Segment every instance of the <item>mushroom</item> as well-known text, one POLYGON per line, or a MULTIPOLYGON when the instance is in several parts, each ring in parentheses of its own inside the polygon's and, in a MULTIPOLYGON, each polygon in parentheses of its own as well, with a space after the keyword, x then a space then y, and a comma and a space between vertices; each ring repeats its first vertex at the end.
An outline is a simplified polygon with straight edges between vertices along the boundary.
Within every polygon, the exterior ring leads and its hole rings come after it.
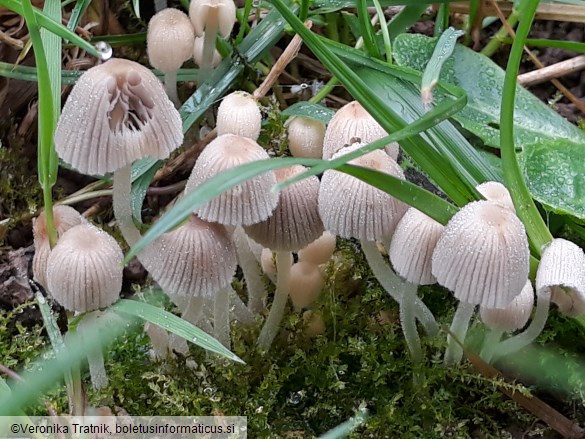
POLYGON ((231 32, 235 22, 236 16, 236 7, 233 0, 192 0, 189 9, 189 15, 195 31, 196 36, 200 37, 204 36, 203 53, 201 67, 203 77, 207 76, 207 72, 211 69, 216 39, 218 32, 222 37, 227 38, 231 32))
MULTIPOLYGON (((529 248, 524 226, 513 211, 496 202, 483 200, 469 203, 451 218, 436 246, 432 258, 432 273, 440 284, 451 290, 460 302, 451 325, 451 332, 463 343, 468 325, 476 305, 491 308, 505 308, 520 293, 528 278, 529 264, 529 248)), ((447 365, 461 361, 462 349, 450 335, 444 361, 447 365)))
POLYGON ((319 120, 301 116, 291 117, 287 122, 288 144, 291 153, 294 157, 319 158, 323 157, 323 147, 325 132, 325 125, 319 120))
POLYGON ((537 272, 535 285, 537 301, 536 312, 529 326, 523 332, 504 341, 499 344, 494 355, 494 359, 516 352, 534 341, 542 331, 545 325, 548 315, 551 298, 558 305, 561 312, 573 316, 582 315, 585 311, 585 255, 582 249, 571 241, 556 238, 544 249, 537 272))
POLYGON ((319 265, 327 263, 335 251, 336 245, 336 236, 330 232, 326 230, 320 237, 303 248, 298 253, 298 257, 299 261, 304 261, 319 265))
POLYGON ((253 96, 243 91, 236 91, 224 97, 218 109, 216 127, 218 136, 225 134, 232 134, 244 137, 249 138, 255 141, 259 138, 262 117, 257 103, 253 96))
MULTIPOLYGON (((358 139, 362 144, 367 144, 389 135, 368 112, 363 107, 358 101, 352 101, 337 111, 329 123, 325 133, 323 148, 323 159, 329 159, 338 151, 345 146, 353 143, 352 139, 358 139)), ((392 159, 397 160, 399 149, 398 143, 394 142, 386 146, 385 151, 392 159)))
POLYGON ((530 280, 527 280, 526 284, 518 296, 517 295, 505 309, 480 307, 480 317, 482 321, 490 330, 485 337, 480 355, 484 360, 489 363, 500 339, 504 332, 512 332, 523 328, 529 320, 534 304, 534 292, 530 280))
POLYGON ((289 290, 289 294, 294 307, 295 311, 299 312, 304 308, 309 306, 316 301, 324 284, 323 274, 318 265, 308 262, 301 262, 294 263, 290 269, 289 290))
POLYGON ((476 186, 477 191, 488 200, 498 202, 515 212, 514 205, 510 194, 506 187, 502 183, 493 181, 488 181, 476 186))
POLYGON ((177 90, 177 71, 181 68, 182 64, 192 56, 195 38, 193 28, 188 16, 178 9, 168 8, 156 13, 149 22, 147 33, 147 52, 150 64, 165 74, 164 82, 167 94, 174 103, 176 107, 180 106, 177 90))

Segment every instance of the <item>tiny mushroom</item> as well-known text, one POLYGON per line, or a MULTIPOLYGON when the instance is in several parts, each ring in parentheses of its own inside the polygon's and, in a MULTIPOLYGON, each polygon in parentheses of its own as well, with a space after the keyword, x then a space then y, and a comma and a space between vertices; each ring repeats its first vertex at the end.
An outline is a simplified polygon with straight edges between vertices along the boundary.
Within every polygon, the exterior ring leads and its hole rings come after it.
POLYGON ((289 289, 290 297, 296 312, 298 312, 314 303, 317 299, 324 284, 323 274, 318 265, 311 263, 301 261, 293 264, 290 270, 289 289))
POLYGON ((260 133, 262 117, 257 103, 253 96, 248 93, 241 91, 236 91, 224 97, 218 109, 216 127, 218 136, 225 134, 232 134, 249 138, 255 141, 258 139, 260 133))
POLYGON ((323 147, 325 132, 325 126, 321 121, 307 117, 298 116, 290 118, 287 122, 288 144, 291 153, 294 157, 319 158, 323 157, 323 147))

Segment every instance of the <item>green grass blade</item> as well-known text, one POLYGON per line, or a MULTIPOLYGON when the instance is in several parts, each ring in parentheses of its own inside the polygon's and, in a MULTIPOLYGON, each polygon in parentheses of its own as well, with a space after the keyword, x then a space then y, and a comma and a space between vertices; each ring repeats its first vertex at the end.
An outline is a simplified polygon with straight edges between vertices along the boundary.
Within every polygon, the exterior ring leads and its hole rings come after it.
MULTIPOLYGON (((36 8, 33 8, 34 15, 39 25, 53 33, 59 35, 63 40, 67 40, 96 57, 101 58, 101 55, 93 45, 86 41, 70 30, 61 24, 53 20, 36 8)), ((24 16, 23 7, 24 2, 21 2, 17 0, 0 0, 0 5, 12 10, 20 15, 24 16)))
POLYGON ((357 428, 366 422, 368 415, 365 409, 354 416, 321 436, 320 435, 320 439, 338 439, 343 438, 350 434, 357 428))
POLYGON ((424 4, 406 6, 395 16, 390 21, 387 26, 388 32, 392 43, 395 37, 404 32, 420 19, 421 15, 425 12, 428 7, 428 4, 424 4))
POLYGON ((87 9, 91 2, 91 0, 78 0, 72 12, 68 23, 67 28, 73 32, 78 25, 83 15, 87 9))
POLYGON ((137 18, 141 18, 140 11, 140 0, 132 0, 132 4, 134 12, 137 18))
POLYGON ((121 299, 109 308, 110 310, 119 313, 126 314, 143 319, 177 335, 211 352, 218 354, 236 362, 245 363, 241 359, 226 348, 218 341, 197 327, 173 314, 165 310, 143 302, 121 299))
POLYGON ((524 2, 523 12, 512 47, 505 75, 501 107, 500 124, 501 153, 504 178, 506 185, 510 191, 518 216, 524 223, 533 254, 540 255, 543 247, 552 240, 552 236, 542 218, 529 192, 517 159, 514 143, 514 113, 518 71, 523 52, 523 46, 531 26, 539 1, 535 0, 529 0, 524 2))
MULTIPOLYGON (((585 43, 579 42, 559 40, 537 39, 526 39, 525 45, 532 47, 546 47, 557 48, 576 52, 581 53, 585 53, 585 43)), ((503 40, 505 43, 512 44, 513 40, 511 38, 507 38, 503 40)))
POLYGON ((14 383, 11 389, 11 395, 0 395, 0 414, 4 416, 16 415, 25 406, 36 400, 41 394, 60 382, 64 372, 71 370, 72 365, 78 364, 97 348, 106 346, 135 322, 112 313, 108 313, 100 318, 101 324, 95 324, 87 328, 82 337, 78 334, 74 334, 68 341, 64 350, 54 358, 37 361, 21 374, 24 381, 14 383))
MULTIPOLYGON (((392 64, 392 45, 390 37, 384 12, 378 0, 373 0, 376 11, 380 25, 384 46, 385 55, 387 63, 392 64)), ((381 58, 381 56, 377 58, 381 58)))
POLYGON ((358 0, 357 5, 357 9, 360 28, 360 33, 363 39, 364 47, 370 56, 376 58, 381 58, 381 54, 376 42, 375 33, 371 23, 366 0, 358 0))

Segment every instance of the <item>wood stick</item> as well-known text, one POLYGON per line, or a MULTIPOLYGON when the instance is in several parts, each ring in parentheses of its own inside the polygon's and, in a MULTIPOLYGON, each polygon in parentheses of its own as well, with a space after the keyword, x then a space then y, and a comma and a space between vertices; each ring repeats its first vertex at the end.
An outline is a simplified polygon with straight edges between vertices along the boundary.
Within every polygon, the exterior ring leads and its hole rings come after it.
MULTIPOLYGON (((585 23, 585 7, 574 5, 570 5, 555 3, 556 4, 541 3, 538 7, 536 13, 536 19, 585 23)), ((469 2, 453 2, 449 4, 451 12, 469 14, 469 2)), ((489 0, 481 0, 483 12, 486 16, 497 16, 496 10, 489 0)), ((507 15, 513 10, 513 3, 508 1, 499 1, 498 5, 502 12, 507 15)))
POLYGON ((568 74, 585 69, 585 55, 581 55, 576 57, 530 72, 518 76, 518 82, 527 87, 549 81, 549 80, 561 77, 568 74))

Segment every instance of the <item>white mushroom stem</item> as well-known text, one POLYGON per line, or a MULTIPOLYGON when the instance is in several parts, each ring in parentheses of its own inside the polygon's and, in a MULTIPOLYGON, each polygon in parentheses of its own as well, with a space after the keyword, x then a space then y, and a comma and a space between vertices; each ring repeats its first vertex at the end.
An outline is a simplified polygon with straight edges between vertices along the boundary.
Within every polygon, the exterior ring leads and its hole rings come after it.
MULTIPOLYGON (((386 262, 378 250, 375 242, 361 241, 361 246, 367 261, 374 275, 389 295, 400 304, 406 282, 395 274, 386 262)), ((415 296, 413 306, 414 316, 420 321, 428 335, 434 336, 440 331, 433 314, 419 298, 415 296)))
POLYGON ((210 73, 213 68, 213 57, 216 45, 216 40, 219 28, 219 7, 210 7, 208 11, 207 20, 205 28, 202 59, 201 72, 201 78, 206 78, 210 73))
MULTIPOLYGON (((108 384, 108 380, 104 364, 103 351, 102 353, 101 347, 90 351, 87 356, 91 380, 92 385, 94 389, 100 389, 105 388, 108 384)), ((88 327, 96 326, 97 318, 102 312, 98 311, 87 313, 79 323, 77 327, 78 332, 83 338, 86 334, 88 327)))
POLYGON ((447 338, 448 344, 445 354, 444 363, 447 366, 456 364, 461 361, 463 354, 463 349, 461 344, 463 344, 466 336, 470 320, 475 310, 475 305, 460 301, 450 327, 450 333, 447 338))
POLYGON ((119 227, 125 240, 130 246, 134 246, 141 238, 140 232, 135 225, 132 218, 131 203, 131 165, 127 165, 115 171, 113 179, 113 202, 114 214, 118 222, 119 227))
POLYGON ((213 320, 215 338, 223 344, 226 348, 230 349, 230 328, 229 307, 231 286, 219 290, 216 294, 214 301, 214 322, 213 320))
POLYGON ((400 319, 402 328, 411 356, 413 364, 419 364, 422 360, 422 350, 420 338, 416 327, 415 306, 417 295, 417 286, 407 281, 402 292, 402 297, 399 303, 400 305, 400 319))
POLYGON ((551 296, 551 289, 547 287, 537 294, 537 302, 536 311, 532 320, 527 329, 519 334, 505 340, 498 345, 493 356, 495 361, 504 356, 515 352, 523 348, 534 341, 541 333, 544 328, 549 312, 551 296))
POLYGON ((234 231, 233 238, 236 246, 236 250, 239 264, 242 269, 248 293, 248 308, 252 313, 257 314, 261 312, 265 306, 266 291, 264 283, 262 279, 261 270, 257 260, 252 251, 249 244, 248 239, 242 227, 238 226, 234 231))
POLYGON ((164 80, 165 90, 169 98, 174 104, 176 108, 180 108, 180 101, 178 96, 177 85, 177 71, 171 72, 165 72, 164 80))
POLYGON ((284 313, 288 297, 288 288, 290 275, 290 271, 293 261, 292 252, 280 251, 276 253, 277 281, 275 295, 268 317, 262 329, 257 342, 259 346, 262 350, 268 350, 278 332, 284 313))
POLYGON ((500 341, 504 331, 501 330, 489 329, 484 339, 481 351, 480 352, 480 356, 486 363, 490 363, 495 351, 497 346, 500 341))
POLYGON ((230 286, 230 292, 229 290, 231 304, 230 309, 233 319, 245 325, 251 325, 254 323, 255 317, 254 315, 242 301, 236 292, 230 286))

